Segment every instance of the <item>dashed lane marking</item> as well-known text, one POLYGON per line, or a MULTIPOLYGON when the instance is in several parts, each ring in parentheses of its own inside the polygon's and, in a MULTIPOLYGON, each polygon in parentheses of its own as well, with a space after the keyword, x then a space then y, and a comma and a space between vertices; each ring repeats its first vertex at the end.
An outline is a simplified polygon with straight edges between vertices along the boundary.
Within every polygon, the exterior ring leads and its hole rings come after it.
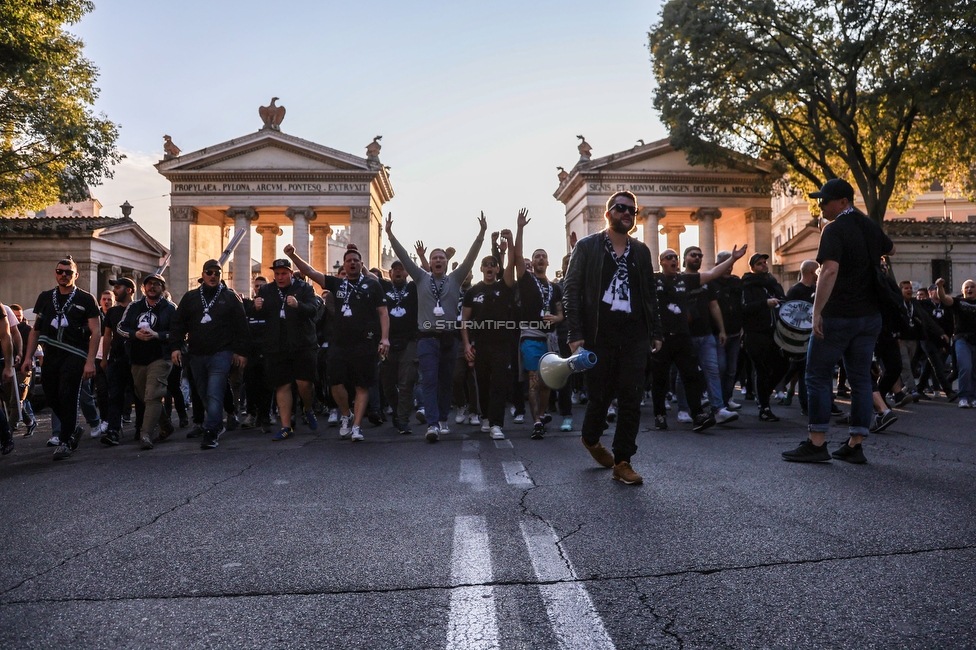
POLYGON ((473 489, 480 491, 485 489, 485 484, 483 472, 479 459, 461 459, 460 464, 460 472, 459 479, 461 483, 467 483, 471 485, 473 489))
POLYGON ((474 585, 454 588, 451 593, 447 645, 447 650, 483 650, 499 648, 498 629, 493 588, 484 584, 492 581, 493 576, 486 520, 480 516, 459 516, 455 518, 451 571, 451 585, 474 585))
POLYGON ((507 483, 512 485, 525 486, 533 486, 534 484, 522 462, 514 461, 507 461, 502 463, 507 483))

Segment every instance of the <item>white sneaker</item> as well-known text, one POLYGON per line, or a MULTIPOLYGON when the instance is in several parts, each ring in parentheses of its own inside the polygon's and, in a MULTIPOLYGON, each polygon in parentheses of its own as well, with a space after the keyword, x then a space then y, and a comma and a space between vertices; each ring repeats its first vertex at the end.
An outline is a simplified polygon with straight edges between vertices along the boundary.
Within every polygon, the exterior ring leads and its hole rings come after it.
POLYGON ((571 395, 571 403, 574 405, 579 405, 580 403, 580 395, 577 391, 573 391, 571 395))
MULTIPOLYGON (((61 443, 60 438, 57 436, 53 436, 46 444, 46 446, 51 447, 56 447, 60 445, 61 443)), ((966 400, 961 400, 964 401, 966 400)))
POLYGON ((514 415, 513 421, 517 424, 521 424, 525 422, 525 418, 524 414, 516 414, 518 415, 514 415))
POLYGON ((721 408, 715 415, 716 422, 720 424, 729 422, 737 420, 739 417, 738 413, 731 411, 726 408, 721 408))
POLYGON ((350 427, 350 416, 340 416, 340 429, 339 431, 341 439, 347 439, 351 436, 352 430, 350 427))
POLYGON ((560 431, 566 432, 571 431, 573 426, 573 422, 572 417, 565 417, 560 427, 560 431))
POLYGON ((607 422, 611 423, 615 421, 616 417, 616 410, 615 406, 611 404, 608 409, 608 412, 606 418, 607 422))
POLYGON ((364 440, 364 437, 359 426, 353 426, 351 432, 351 439, 354 441, 360 441, 364 440))
POLYGON ((692 423, 693 420, 688 412, 684 411, 679 411, 677 417, 677 421, 681 423, 692 423))
POLYGON ((339 418, 337 409, 331 409, 329 415, 327 422, 328 426, 335 426, 338 424, 339 418))
POLYGON ((741 404, 729 398, 727 405, 728 410, 734 411, 738 411, 742 408, 741 404))
POLYGON ((501 440, 506 438, 500 426, 492 426, 490 429, 490 434, 492 439, 497 440, 501 440))
POLYGON ((510 408, 510 415, 515 415, 515 407, 513 406, 511 407, 510 408))
POLYGON ((418 423, 422 424, 426 423, 425 409, 422 406, 415 411, 415 417, 418 423))
POLYGON ((462 407, 457 410, 455 417, 455 421, 458 425, 464 423, 468 415, 467 411, 467 407, 462 407))
POLYGON ((960 398, 958 402, 958 407, 961 408, 971 408, 970 402, 968 400, 964 398, 960 398))
POLYGON ((108 429, 108 423, 104 420, 102 420, 99 425, 91 430, 91 437, 94 438, 99 437, 104 434, 108 429))
POLYGON ((446 434, 450 433, 450 430, 446 421, 441 421, 443 422, 439 422, 439 427, 438 425, 439 433, 442 434, 446 434))
POLYGON ((468 416, 468 424, 475 426, 480 426, 481 422, 479 415, 475 413, 473 413, 468 416))
POLYGON ((439 431, 437 425, 430 425, 427 430, 425 437, 428 442, 437 442, 439 439, 439 431))
POLYGON ((487 418, 481 421, 481 427, 480 429, 482 433, 489 433, 491 427, 490 426, 489 420, 487 418))

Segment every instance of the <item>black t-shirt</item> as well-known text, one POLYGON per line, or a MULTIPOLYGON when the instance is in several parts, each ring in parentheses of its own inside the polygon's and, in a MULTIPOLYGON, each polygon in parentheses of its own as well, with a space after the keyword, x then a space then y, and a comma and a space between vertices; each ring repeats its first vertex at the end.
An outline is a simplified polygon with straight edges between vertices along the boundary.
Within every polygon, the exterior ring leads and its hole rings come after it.
POLYGON ((743 327, 742 308, 742 281, 738 276, 730 275, 716 278, 708 283, 709 288, 713 291, 723 317, 723 325, 728 336, 734 336, 740 333, 743 327))
POLYGON ((465 292, 461 306, 472 309, 470 319, 473 324, 469 329, 469 338, 475 342, 498 343, 507 343, 511 341, 510 330, 515 328, 511 323, 515 322, 517 313, 514 290, 502 281, 496 281, 489 285, 481 281, 465 292))
POLYGON ((823 228, 817 257, 817 261, 822 265, 829 259, 839 263, 839 269, 833 289, 823 311, 823 317, 859 318, 878 314, 880 309, 874 274, 881 255, 891 252, 893 243, 875 222, 855 209, 839 216, 823 228))
POLYGON ((126 357, 125 342, 125 338, 117 332, 117 328, 123 317, 126 307, 125 305, 115 305, 108 310, 103 320, 103 329, 110 329, 112 332, 112 339, 109 351, 109 359, 114 359, 118 360, 126 357))
POLYGON ((358 282, 332 276, 324 276, 324 288, 332 292, 335 298, 335 314, 332 344, 365 347, 379 345, 381 330, 377 308, 388 305, 381 286, 377 281, 361 275, 358 282))
POLYGON ((633 281, 638 272, 635 264, 633 250, 628 254, 627 261, 629 280, 628 284, 631 312, 613 310, 608 293, 612 281, 618 270, 617 264, 608 251, 604 250, 603 263, 601 269, 601 285, 596 345, 611 345, 630 344, 648 340, 646 321, 643 309, 643 295, 639 283, 633 281))
POLYGON ((800 282, 796 282, 789 290, 786 295, 786 301, 792 301, 799 300, 810 303, 814 303, 814 294, 816 290, 816 285, 808 286, 800 282))
POLYGON ((700 286, 696 289, 688 292, 688 309, 689 331, 692 336, 698 337, 712 335, 717 325, 711 317, 710 304, 712 300, 717 300, 715 292, 709 285, 705 284, 700 286))
POLYGON ((668 335, 690 335, 688 316, 688 294, 700 287, 700 275, 680 273, 673 277, 660 273, 654 273, 654 278, 656 283, 659 311, 661 318, 663 334, 668 335))
POLYGON ((956 296, 952 305, 951 310, 954 316, 954 334, 959 337, 966 337, 971 340, 976 338, 976 300, 972 301, 966 300, 960 296, 956 296))
POLYGON ((405 342, 415 338, 418 328, 418 306, 416 284, 412 281, 406 282, 402 288, 398 289, 389 281, 384 279, 380 281, 386 298, 390 321, 389 336, 392 345, 405 342))
POLYGON ((81 289, 75 288, 71 294, 63 294, 57 289, 46 291, 39 295, 34 307, 35 319, 34 329, 38 331, 47 353, 52 347, 75 353, 79 351, 86 357, 91 334, 88 322, 90 318, 101 317, 97 302, 91 294, 81 289))
POLYGON ((929 300, 919 301, 921 306, 935 321, 945 334, 951 337, 954 331, 953 315, 951 311, 943 306, 941 302, 929 300))
POLYGON ((544 335, 554 330, 552 324, 542 322, 543 314, 557 314, 557 304, 561 305, 562 297, 562 290, 560 286, 545 279, 540 279, 533 273, 526 271, 518 278, 518 285, 521 321, 533 323, 533 329, 539 330, 544 335))

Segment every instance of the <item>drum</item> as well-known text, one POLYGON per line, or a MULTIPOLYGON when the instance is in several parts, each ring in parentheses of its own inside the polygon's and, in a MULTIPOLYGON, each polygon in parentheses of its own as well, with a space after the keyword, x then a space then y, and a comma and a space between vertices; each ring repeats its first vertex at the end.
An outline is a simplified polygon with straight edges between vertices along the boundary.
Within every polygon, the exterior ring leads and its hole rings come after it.
POLYGON ((776 329, 774 333, 774 340, 781 349, 791 355, 805 355, 813 326, 813 304, 805 301, 788 301, 781 304, 777 314, 776 329))

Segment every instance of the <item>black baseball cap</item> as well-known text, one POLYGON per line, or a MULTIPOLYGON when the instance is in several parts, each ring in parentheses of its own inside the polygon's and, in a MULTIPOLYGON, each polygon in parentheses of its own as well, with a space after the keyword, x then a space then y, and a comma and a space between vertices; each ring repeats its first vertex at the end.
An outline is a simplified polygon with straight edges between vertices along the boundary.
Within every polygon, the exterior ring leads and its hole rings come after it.
POLYGON ((810 198, 821 199, 826 201, 846 198, 853 203, 854 197, 854 189, 848 182, 840 178, 829 179, 820 190, 809 194, 810 198))
POLYGON ((112 280, 112 279, 109 280, 109 284, 114 286, 117 285, 122 285, 127 287, 135 292, 136 286, 134 282, 131 278, 123 277, 112 280))
POLYGON ((203 266, 203 270, 205 271, 210 268, 214 268, 221 269, 220 263, 215 259, 210 259, 205 262, 203 266))
POLYGON ((750 267, 755 265, 759 260, 763 259, 768 260, 770 256, 766 254, 756 253, 751 256, 749 263, 750 267))
POLYGON ((394 259, 390 266, 391 269, 396 266, 401 266, 399 267, 405 268, 404 264, 398 259, 394 259))
POLYGON ((150 274, 144 278, 143 283, 144 286, 152 281, 156 281, 162 284, 165 289, 166 285, 166 281, 161 275, 157 274, 150 274))
POLYGON ((292 270, 292 264, 290 260, 286 258, 280 258, 273 261, 271 266, 272 270, 276 269, 281 268, 292 270))

